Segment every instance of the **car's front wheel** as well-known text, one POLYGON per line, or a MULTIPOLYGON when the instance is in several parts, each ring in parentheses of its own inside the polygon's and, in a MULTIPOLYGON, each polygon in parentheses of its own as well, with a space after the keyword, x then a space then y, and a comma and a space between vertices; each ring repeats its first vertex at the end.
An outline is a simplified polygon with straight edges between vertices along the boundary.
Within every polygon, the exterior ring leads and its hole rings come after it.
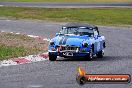
POLYGON ((104 50, 102 50, 96 54, 97 58, 103 58, 104 54, 104 50))
POLYGON ((49 54, 49 60, 51 61, 55 61, 57 58, 58 57, 50 53, 49 54))
POLYGON ((88 55, 86 57, 88 61, 89 59, 89 61, 93 59, 93 49, 91 48, 88 55))

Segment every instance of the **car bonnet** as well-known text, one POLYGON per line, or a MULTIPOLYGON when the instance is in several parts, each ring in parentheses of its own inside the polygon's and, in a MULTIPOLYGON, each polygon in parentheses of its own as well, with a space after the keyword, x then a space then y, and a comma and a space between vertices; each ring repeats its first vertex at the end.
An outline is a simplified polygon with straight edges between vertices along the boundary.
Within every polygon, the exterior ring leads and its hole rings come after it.
POLYGON ((85 41, 86 39, 90 39, 89 38, 88 36, 83 36, 71 35, 73 36, 69 35, 64 35, 66 36, 58 36, 56 39, 56 45, 70 45, 77 46, 81 46, 84 40, 85 41))

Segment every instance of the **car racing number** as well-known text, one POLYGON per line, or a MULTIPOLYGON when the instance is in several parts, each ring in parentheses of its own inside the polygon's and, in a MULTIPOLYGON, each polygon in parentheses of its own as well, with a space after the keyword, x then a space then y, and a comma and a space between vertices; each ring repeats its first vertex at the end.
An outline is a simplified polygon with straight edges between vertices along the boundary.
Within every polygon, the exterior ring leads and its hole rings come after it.
POLYGON ((73 53, 71 52, 64 52, 63 55, 66 56, 73 56, 73 53))

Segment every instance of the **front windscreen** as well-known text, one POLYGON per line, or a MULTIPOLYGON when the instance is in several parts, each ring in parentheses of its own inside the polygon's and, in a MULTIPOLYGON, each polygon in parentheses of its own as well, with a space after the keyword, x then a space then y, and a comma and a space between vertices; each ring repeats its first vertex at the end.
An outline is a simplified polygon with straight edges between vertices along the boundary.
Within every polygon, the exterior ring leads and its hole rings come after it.
POLYGON ((93 30, 89 28, 64 28, 59 32, 62 34, 68 34, 81 35, 86 35, 91 36, 93 34, 93 30))

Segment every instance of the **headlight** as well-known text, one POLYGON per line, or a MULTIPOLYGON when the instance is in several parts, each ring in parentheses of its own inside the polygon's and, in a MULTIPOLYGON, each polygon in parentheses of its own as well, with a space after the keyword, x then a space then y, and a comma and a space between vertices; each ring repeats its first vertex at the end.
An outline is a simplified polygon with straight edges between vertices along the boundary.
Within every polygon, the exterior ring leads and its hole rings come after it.
POLYGON ((88 43, 83 43, 82 46, 84 47, 88 47, 88 43))
POLYGON ((50 42, 50 45, 54 45, 54 42, 50 42))

